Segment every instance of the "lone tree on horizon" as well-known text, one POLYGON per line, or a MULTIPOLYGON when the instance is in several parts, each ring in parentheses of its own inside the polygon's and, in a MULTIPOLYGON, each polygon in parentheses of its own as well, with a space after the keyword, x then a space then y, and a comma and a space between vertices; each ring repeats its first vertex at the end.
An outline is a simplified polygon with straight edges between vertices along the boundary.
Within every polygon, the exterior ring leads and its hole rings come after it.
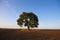
POLYGON ((32 12, 26 13, 28 12, 23 12, 20 16, 19 14, 19 18, 17 20, 17 24, 22 27, 23 25, 28 28, 28 30, 31 28, 38 27, 39 23, 38 25, 38 17, 32 12))

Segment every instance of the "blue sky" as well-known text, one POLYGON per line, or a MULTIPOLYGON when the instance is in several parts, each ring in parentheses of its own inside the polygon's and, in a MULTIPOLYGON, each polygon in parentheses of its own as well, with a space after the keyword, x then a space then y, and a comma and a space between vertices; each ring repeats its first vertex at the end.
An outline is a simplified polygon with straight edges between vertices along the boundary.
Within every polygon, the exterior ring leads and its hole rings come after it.
POLYGON ((17 20, 19 15, 23 12, 31 12, 35 13, 38 17, 39 21, 39 25, 38 28, 43 29, 60 29, 60 0, 0 0, 0 28, 19 28, 19 27, 16 22, 16 20, 17 20))

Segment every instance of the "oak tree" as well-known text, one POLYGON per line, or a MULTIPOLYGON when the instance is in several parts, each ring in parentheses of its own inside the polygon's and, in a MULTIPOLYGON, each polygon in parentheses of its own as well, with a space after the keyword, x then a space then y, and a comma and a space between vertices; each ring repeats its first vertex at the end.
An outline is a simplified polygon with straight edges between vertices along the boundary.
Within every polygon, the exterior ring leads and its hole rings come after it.
POLYGON ((38 25, 38 17, 32 12, 26 13, 28 12, 23 12, 20 16, 19 14, 19 18, 17 20, 17 24, 22 27, 23 25, 28 28, 28 30, 31 28, 38 27, 39 23, 38 25))

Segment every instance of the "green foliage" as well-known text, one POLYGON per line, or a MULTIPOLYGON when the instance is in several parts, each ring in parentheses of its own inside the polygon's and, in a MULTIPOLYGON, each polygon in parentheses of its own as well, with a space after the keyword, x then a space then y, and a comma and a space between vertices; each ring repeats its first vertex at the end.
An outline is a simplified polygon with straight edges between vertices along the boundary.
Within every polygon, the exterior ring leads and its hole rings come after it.
POLYGON ((33 13, 31 12, 29 13, 23 12, 19 17, 17 21, 17 23, 20 27, 21 26, 24 24, 24 26, 31 27, 31 28, 38 27, 38 20, 37 16, 33 13))

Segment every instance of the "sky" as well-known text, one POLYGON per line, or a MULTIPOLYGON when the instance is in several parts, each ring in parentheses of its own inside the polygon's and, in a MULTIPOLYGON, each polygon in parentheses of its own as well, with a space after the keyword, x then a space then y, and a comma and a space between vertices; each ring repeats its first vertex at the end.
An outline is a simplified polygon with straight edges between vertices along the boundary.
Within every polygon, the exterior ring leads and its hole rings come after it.
POLYGON ((22 12, 32 12, 37 15, 39 20, 39 24, 38 29, 60 29, 60 0, 0 0, 0 28, 20 28, 17 24, 17 22, 16 22, 20 14, 22 14, 22 12))

